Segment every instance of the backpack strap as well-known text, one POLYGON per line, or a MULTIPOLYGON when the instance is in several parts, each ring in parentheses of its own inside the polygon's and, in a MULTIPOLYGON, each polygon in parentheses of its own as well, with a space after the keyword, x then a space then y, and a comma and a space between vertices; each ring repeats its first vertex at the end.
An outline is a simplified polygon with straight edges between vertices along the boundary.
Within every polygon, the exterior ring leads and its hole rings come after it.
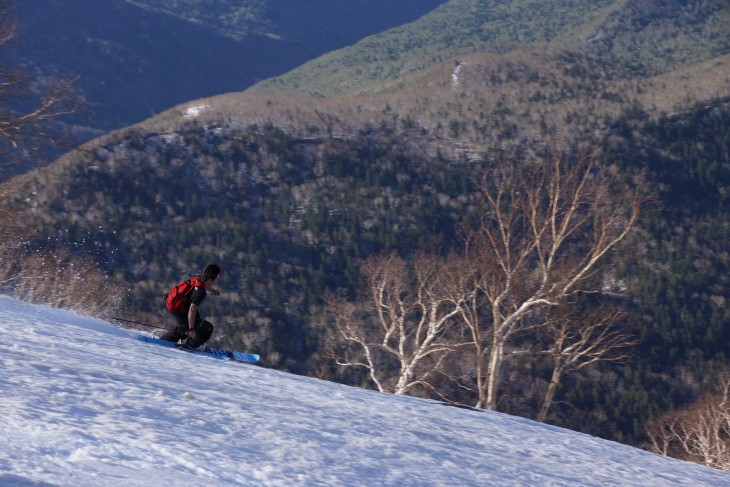
POLYGON ((200 276, 195 276, 190 279, 190 281, 193 287, 201 287, 205 288, 205 284, 202 280, 200 276))

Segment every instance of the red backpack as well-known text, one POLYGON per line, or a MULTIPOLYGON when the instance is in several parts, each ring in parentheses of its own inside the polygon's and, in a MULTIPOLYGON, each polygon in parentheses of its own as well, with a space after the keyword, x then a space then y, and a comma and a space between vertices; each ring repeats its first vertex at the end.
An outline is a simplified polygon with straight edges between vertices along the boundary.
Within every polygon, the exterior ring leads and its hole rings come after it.
POLYGON ((186 311, 187 307, 187 302, 190 295, 195 287, 206 287, 200 276, 196 276, 181 282, 172 288, 166 296, 166 305, 167 309, 170 313, 175 314, 186 311))

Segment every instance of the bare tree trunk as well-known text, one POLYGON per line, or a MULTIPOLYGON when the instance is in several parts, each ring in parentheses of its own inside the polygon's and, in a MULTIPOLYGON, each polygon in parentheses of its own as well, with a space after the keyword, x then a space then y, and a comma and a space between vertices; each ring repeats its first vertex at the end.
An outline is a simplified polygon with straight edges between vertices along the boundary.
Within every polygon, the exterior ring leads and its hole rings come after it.
MULTIPOLYGON (((478 315, 475 308, 478 304, 473 300, 467 301, 466 305, 472 307, 472 311, 466 319, 462 313, 462 320, 468 324, 472 337, 475 354, 476 389, 478 394, 476 408, 487 408, 487 396, 486 394, 489 389, 486 384, 488 373, 488 367, 486 370, 484 357, 487 352, 483 344, 484 342, 482 335, 480 324, 477 319, 478 315)), ((477 294, 473 292, 473 297, 477 294)))
POLYGON ((552 405, 553 399, 563 373, 563 368, 556 365, 553 370, 552 376, 546 392, 544 400, 536 420, 539 422, 545 422, 550 406, 552 405))
POLYGON ((497 394, 499 386, 499 380, 504 354, 504 339, 496 333, 495 333, 492 345, 487 371, 487 379, 484 385, 486 388, 485 394, 486 398, 484 408, 491 410, 496 410, 497 394))

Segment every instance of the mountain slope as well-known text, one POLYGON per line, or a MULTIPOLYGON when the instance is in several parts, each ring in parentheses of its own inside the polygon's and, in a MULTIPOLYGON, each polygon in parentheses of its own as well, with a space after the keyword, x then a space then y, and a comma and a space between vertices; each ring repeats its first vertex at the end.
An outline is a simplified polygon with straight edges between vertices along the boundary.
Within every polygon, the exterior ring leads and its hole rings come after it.
POLYGON ((433 12, 413 22, 367 38, 354 45, 325 55, 279 77, 263 81, 255 86, 255 90, 270 93, 301 94, 327 96, 378 91, 380 84, 429 67, 451 58, 477 52, 505 53, 533 48, 576 51, 595 57, 600 55, 602 63, 610 66, 613 76, 651 76, 730 53, 730 43, 726 27, 730 18, 727 4, 710 0, 656 2, 651 0, 561 0, 539 1, 451 0, 433 12))
POLYGON ((0 361, 6 379, 0 382, 0 401, 6 426, 0 436, 5 447, 0 452, 0 485, 82 485, 86 486, 199 485, 352 485, 450 486, 455 485, 591 485, 718 486, 730 483, 730 474, 655 455, 619 444, 501 414, 450 408, 436 402, 392 396, 259 368, 205 358, 136 341, 132 332, 119 330, 103 322, 51 308, 33 306, 0 296, 1 324, 0 361))
POLYGON ((520 140, 560 139, 568 135, 599 136, 606 131, 606 120, 638 107, 655 117, 700 100, 727 96, 730 92, 730 36, 724 26, 730 19, 730 5, 706 0, 672 3, 671 8, 646 0, 550 2, 546 3, 452 0, 418 20, 365 39, 356 45, 327 54, 280 77, 270 78, 241 93, 231 93, 183 105, 144 122, 145 130, 169 131, 185 120, 180 113, 192 106, 206 106, 197 115, 201 124, 230 119, 242 123, 271 123, 299 136, 308 136, 310 127, 326 124, 330 132, 345 135, 356 133, 363 127, 388 126, 396 130, 407 127, 421 130, 425 145, 451 157, 477 157, 482 148, 520 140))
MULTIPOLYGON (((730 54, 705 59, 697 52, 671 70, 650 76, 657 64, 632 66, 620 61, 620 53, 631 55, 631 43, 612 54, 595 37, 597 26, 631 6, 649 8, 652 2, 616 2, 585 28, 571 30, 548 46, 539 43, 502 53, 488 51, 465 54, 403 77, 367 88, 376 94, 330 97, 282 96, 250 90, 187 103, 136 126, 90 143, 42 172, 32 173, 1 188, 13 195, 15 218, 38 231, 25 246, 6 245, 4 289, 24 294, 17 282, 33 283, 41 280, 28 263, 19 277, 17 261, 24 265, 23 251, 69 249, 69 253, 90 255, 115 283, 130 288, 129 313, 140 313, 139 319, 168 324, 159 297, 170 285, 214 260, 224 263, 223 296, 211 302, 210 314, 230 346, 251 346, 264 351, 268 366, 362 384, 362 376, 346 376, 329 357, 336 335, 323 309, 322 297, 328 292, 355 295, 361 260, 388 249, 409 257, 419 251, 460 252, 457 224, 479 217, 466 167, 494 156, 498 148, 516 146, 529 150, 580 138, 608 148, 606 163, 631 171, 647 169, 657 178, 667 210, 651 218, 622 270, 633 284, 643 339, 639 363, 601 368, 570 376, 552 422, 638 445, 647 419, 691 402, 703 391, 711 389, 715 370, 727 365, 727 259, 727 137, 729 124, 727 99, 710 101, 716 95, 729 96, 730 54), (570 39, 593 39, 583 51, 570 39), (616 138, 628 147, 623 152, 611 147, 616 138), (678 174, 661 174, 668 167, 678 174), (673 118, 662 114, 679 110, 673 118)), ((658 26, 673 14, 655 4, 658 14, 635 24, 620 24, 623 40, 638 39, 633 53, 641 60, 642 32, 671 33, 665 41, 698 48, 693 38, 707 30, 684 21, 695 17, 675 15, 673 29, 665 31, 658 26)), ((522 371, 516 359, 511 392, 501 407, 529 416, 551 364, 522 371)), ((689 1, 682 7, 700 13, 715 2, 689 1)), ((703 48, 721 45, 728 32, 703 48)), ((727 16, 727 5, 715 15, 727 16)))
POLYGON ((447 0, 400 0, 387 2, 382 0, 311 0, 306 3, 282 0, 125 0, 130 3, 145 9, 164 13, 210 27, 221 34, 237 39, 243 39, 256 35, 263 35, 289 43, 301 43, 310 53, 327 52, 340 46, 350 44, 366 36, 416 19, 447 0))
MULTIPOLYGON (((14 194, 9 214, 37 232, 20 248, 16 238, 3 247, 3 289, 18 296, 43 295, 35 254, 60 248, 91 257, 115 284, 130 289, 124 316, 162 326, 173 324, 160 297, 176 281, 198 272, 211 260, 223 264, 222 295, 206 302, 206 312, 230 347, 256 348, 270 367, 362 385, 365 379, 336 365, 331 352, 341 345, 322 298, 330 292, 355 297, 361 281, 362 260, 387 250, 406 256, 434 250, 442 255, 464 251, 458 225, 479 220, 479 199, 468 171, 475 161, 428 152, 433 134, 405 123, 373 125, 353 134, 328 133, 327 118, 318 119, 316 110, 301 136, 293 136, 271 123, 244 125, 234 120, 204 127, 195 117, 171 132, 150 132, 138 128, 99 139, 44 170, 15 179, 0 189, 14 194)), ((687 404, 712 385, 715 374, 706 370, 725 365, 728 313, 723 296, 729 295, 727 244, 727 198, 730 179, 728 152, 730 105, 726 102, 654 121, 639 108, 613 120, 600 141, 608 155, 600 160, 627 173, 646 170, 661 190, 662 213, 647 215, 636 238, 621 256, 620 278, 630 286, 630 298, 642 339, 636 362, 596 369, 569 377, 560 393, 566 397, 551 422, 637 445, 643 440, 644 422, 656 415, 687 404)), ((546 362, 510 376, 510 399, 499 406, 529 416, 551 365, 546 362)), ((41 269, 53 276, 54 262, 48 256, 41 269)), ((454 399, 474 405, 464 388, 454 399)), ((271 111, 292 106, 271 102, 271 111)), ((77 302, 76 293, 65 297, 64 302, 77 302)))
POLYGON ((170 1, 166 0, 111 1, 81 0, 70 2, 59 0, 36 0, 32 2, 19 2, 16 13, 21 30, 12 58, 39 78, 57 75, 78 78, 77 85, 89 101, 89 111, 76 117, 74 123, 104 131, 137 122, 184 101, 231 91, 241 91, 260 79, 280 74, 330 50, 350 44, 362 37, 414 19, 440 4, 444 0, 377 0, 353 2, 322 0, 307 3, 305 15, 300 1, 290 0, 275 2, 250 0, 246 2, 209 0, 170 1))

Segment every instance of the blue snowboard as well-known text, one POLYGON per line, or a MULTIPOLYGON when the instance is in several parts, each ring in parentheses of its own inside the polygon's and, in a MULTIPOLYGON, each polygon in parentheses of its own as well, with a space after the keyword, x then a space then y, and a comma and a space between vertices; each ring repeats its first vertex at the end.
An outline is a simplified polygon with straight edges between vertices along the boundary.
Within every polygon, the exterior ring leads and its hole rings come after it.
MULTIPOLYGON (((260 360, 260 356, 256 354, 242 352, 232 351, 214 347, 209 347, 205 350, 199 350, 179 348, 181 350, 192 353, 204 355, 223 360, 231 360, 249 363, 255 363, 260 360)), ((138 339, 143 342, 160 345, 170 348, 178 348, 174 342, 163 340, 157 338, 140 335, 139 334, 138 339)))

